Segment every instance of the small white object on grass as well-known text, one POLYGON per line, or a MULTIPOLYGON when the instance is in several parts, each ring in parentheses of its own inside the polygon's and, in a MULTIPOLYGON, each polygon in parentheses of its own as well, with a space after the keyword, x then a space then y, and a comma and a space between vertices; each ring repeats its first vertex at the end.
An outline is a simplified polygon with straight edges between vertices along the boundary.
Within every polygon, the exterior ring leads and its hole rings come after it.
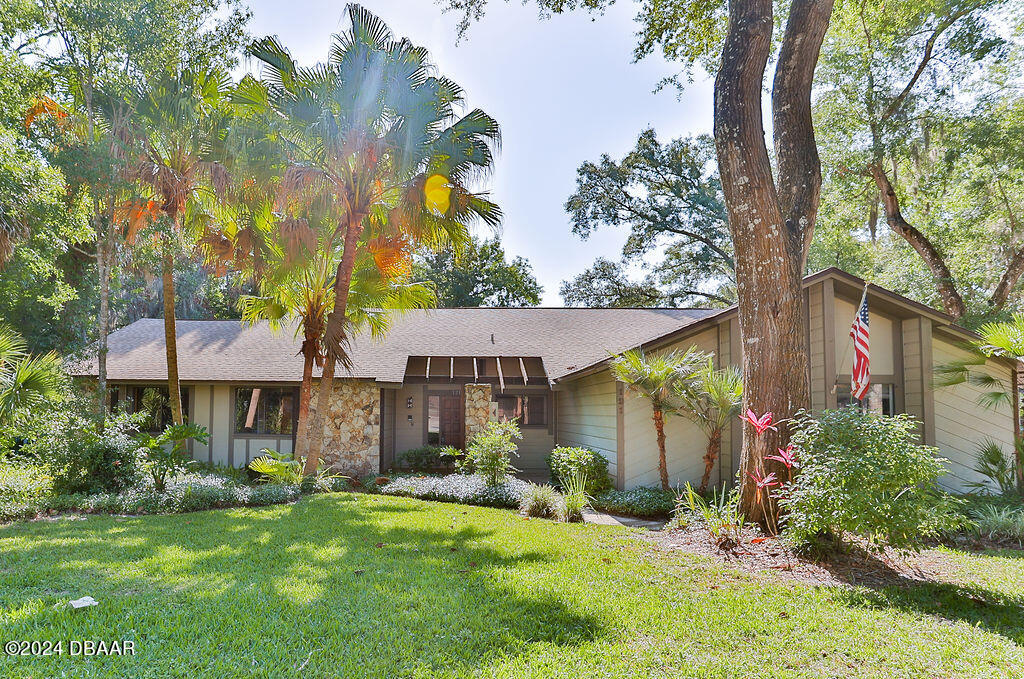
POLYGON ((77 609, 97 605, 98 603, 93 597, 89 596, 85 596, 80 598, 69 602, 72 608, 77 609))

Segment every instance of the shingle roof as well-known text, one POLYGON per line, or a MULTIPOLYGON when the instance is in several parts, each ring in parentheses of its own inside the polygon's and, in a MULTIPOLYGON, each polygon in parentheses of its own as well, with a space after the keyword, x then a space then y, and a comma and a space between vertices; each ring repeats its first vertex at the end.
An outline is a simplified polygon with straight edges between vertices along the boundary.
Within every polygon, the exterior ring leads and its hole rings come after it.
MULTIPOLYGON (((449 356, 480 357, 514 356, 542 358, 549 379, 556 379, 607 356, 639 345, 697 321, 718 311, 697 309, 469 308, 409 312, 396 318, 389 334, 380 341, 363 334, 357 335, 352 341, 353 377, 374 379, 380 382, 402 382, 409 356, 449 356)), ((236 321, 178 321, 177 325, 179 370, 181 381, 299 382, 302 370, 302 357, 298 354, 300 342, 290 329, 276 334, 264 323, 249 328, 236 321)), ((115 381, 167 379, 162 319, 142 319, 110 334, 108 341, 108 378, 115 381)), ((74 375, 96 375, 95 358, 68 367, 74 375)))

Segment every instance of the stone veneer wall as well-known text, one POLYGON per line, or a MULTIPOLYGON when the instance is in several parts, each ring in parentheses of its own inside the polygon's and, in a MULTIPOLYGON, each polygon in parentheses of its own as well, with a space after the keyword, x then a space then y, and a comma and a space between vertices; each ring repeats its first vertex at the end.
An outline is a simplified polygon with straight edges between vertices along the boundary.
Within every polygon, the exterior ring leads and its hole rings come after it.
POLYGON ((489 422, 497 419, 497 403, 491 400, 492 384, 465 384, 465 438, 467 445, 475 434, 483 430, 489 422))
MULTIPOLYGON (((324 424, 324 463, 334 469, 346 474, 357 476, 379 473, 380 465, 380 432, 381 412, 380 389, 373 381, 336 379, 324 424)), ((314 385, 311 407, 311 416, 316 407, 317 386, 314 385)))

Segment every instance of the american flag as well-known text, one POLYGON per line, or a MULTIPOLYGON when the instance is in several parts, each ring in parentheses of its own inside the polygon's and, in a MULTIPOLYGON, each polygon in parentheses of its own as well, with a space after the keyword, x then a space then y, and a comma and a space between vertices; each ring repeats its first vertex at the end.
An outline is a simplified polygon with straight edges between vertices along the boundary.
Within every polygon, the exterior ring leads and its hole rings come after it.
POLYGON ((851 376, 851 392, 853 397, 862 401, 867 394, 870 382, 869 353, 869 316, 868 305, 865 288, 858 311, 850 331, 850 335, 853 341, 855 354, 851 376))

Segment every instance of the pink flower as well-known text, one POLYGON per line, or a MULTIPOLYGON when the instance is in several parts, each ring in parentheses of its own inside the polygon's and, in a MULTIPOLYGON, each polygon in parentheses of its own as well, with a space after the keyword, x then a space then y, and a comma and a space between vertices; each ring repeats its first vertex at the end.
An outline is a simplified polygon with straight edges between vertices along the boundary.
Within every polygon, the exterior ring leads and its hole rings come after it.
POLYGON ((773 424, 773 412, 767 412, 759 418, 750 408, 745 415, 740 417, 741 420, 750 423, 755 429, 757 434, 760 435, 765 431, 769 429, 777 432, 777 428, 773 424))
POLYGON ((785 449, 779 448, 778 451, 779 455, 774 455, 766 456, 765 459, 778 461, 784 464, 788 469, 799 468, 799 463, 796 457, 796 453, 792 444, 790 444, 785 449))
POLYGON ((766 476, 762 476, 756 473, 747 473, 753 481, 754 480, 759 490, 770 487, 781 485, 773 471, 766 476))

